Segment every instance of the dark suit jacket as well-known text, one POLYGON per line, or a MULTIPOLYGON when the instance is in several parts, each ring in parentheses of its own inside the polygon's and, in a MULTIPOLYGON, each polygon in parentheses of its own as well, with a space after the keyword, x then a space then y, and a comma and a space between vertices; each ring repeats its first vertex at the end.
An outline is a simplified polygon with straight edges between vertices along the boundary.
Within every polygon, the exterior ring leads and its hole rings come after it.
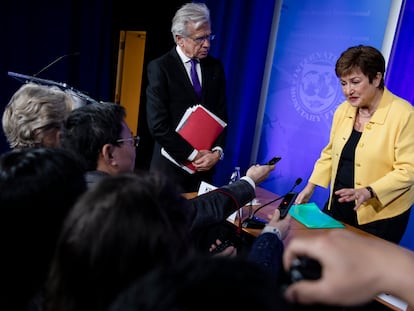
MULTIPOLYGON (((197 173, 191 175, 175 165, 161 155, 161 146, 178 162, 184 163, 195 148, 174 131, 187 108, 200 104, 204 106, 226 122, 228 121, 226 102, 225 76, 224 69, 220 61, 210 56, 200 60, 202 75, 202 100, 198 99, 184 66, 177 52, 175 47, 164 55, 150 62, 147 68, 148 80, 149 84, 146 91, 147 103, 147 118, 149 130, 155 141, 154 150, 151 163, 151 170, 159 170, 169 175, 182 185, 184 192, 197 191, 200 179, 210 182, 214 170, 205 174, 197 173)), ((220 146, 224 151, 225 130, 217 140, 213 146, 220 146)))
MULTIPOLYGON (((188 201, 190 220, 191 226, 190 230, 194 231, 203 230, 207 227, 226 221, 226 218, 250 201, 254 199, 256 195, 252 186, 245 180, 242 179, 229 185, 227 185, 193 198, 188 201)), ((86 172, 85 176, 89 188, 95 185, 103 178, 110 176, 109 174, 98 170, 86 172)))
POLYGON ((234 183, 219 188, 196 197, 188 201, 191 208, 195 210, 192 213, 191 229, 194 230, 202 229, 211 225, 214 225, 222 222, 233 213, 255 198, 255 191, 249 183, 243 179, 234 183))
POLYGON ((259 235, 254 241, 250 251, 248 255, 249 260, 256 263, 264 269, 267 273, 271 275, 273 279, 277 280, 280 276, 280 272, 282 271, 282 259, 284 248, 283 242, 273 233, 266 232, 259 235))

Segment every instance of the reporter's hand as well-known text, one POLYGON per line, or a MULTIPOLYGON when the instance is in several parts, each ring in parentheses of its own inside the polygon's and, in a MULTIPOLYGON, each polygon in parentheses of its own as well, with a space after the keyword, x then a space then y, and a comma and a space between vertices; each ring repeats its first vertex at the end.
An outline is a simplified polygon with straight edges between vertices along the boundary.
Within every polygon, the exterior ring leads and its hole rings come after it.
POLYGON ((350 306, 369 302, 388 288, 381 288, 381 278, 388 267, 395 264, 394 259, 384 259, 387 255, 381 246, 376 247, 376 243, 385 243, 386 248, 390 246, 390 242, 368 238, 343 229, 334 229, 328 233, 323 235, 302 237, 292 239, 284 251, 283 260, 284 269, 288 271, 293 259, 299 256, 307 256, 317 260, 321 264, 322 270, 321 278, 317 280, 303 280, 292 284, 285 290, 285 297, 288 301, 305 304, 321 303, 335 305, 350 306))
POLYGON ((271 215, 269 215, 270 220, 267 225, 276 228, 280 231, 282 240, 287 236, 290 226, 292 217, 288 214, 282 219, 280 219, 280 213, 279 209, 275 209, 274 213, 271 215))
MULTIPOLYGON (((233 257, 237 256, 237 248, 234 246, 229 246, 222 251, 213 255, 214 256, 233 257)), ((209 252, 213 252, 216 248, 218 246, 222 243, 221 240, 217 239, 215 244, 212 244, 209 249, 209 252)))
POLYGON ((275 165, 261 165, 257 164, 252 166, 246 171, 246 176, 250 177, 255 183, 257 185, 264 181, 266 179, 267 179, 271 172, 275 169, 275 165))

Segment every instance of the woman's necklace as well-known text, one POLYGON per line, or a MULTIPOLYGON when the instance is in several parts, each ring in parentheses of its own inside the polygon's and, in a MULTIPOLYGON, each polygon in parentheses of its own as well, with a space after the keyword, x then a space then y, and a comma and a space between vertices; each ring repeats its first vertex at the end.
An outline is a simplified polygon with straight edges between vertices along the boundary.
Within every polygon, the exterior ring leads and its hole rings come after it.
POLYGON ((378 91, 371 101, 371 107, 359 107, 357 113, 354 126, 355 130, 362 132, 364 128, 366 123, 370 121, 371 118, 375 112, 376 111, 381 99, 383 92, 384 91, 378 91))
POLYGON ((362 118, 366 118, 368 119, 372 117, 372 116, 375 112, 375 110, 373 110, 370 112, 369 113, 368 108, 363 109, 359 108, 358 109, 358 116, 360 116, 362 118))
MULTIPOLYGON (((370 118, 371 118, 375 111, 374 109, 372 112, 362 113, 360 112, 363 111, 361 108, 358 108, 358 110, 357 115, 355 120, 354 129, 357 131, 362 132, 364 128, 366 123, 369 122, 370 118)), ((367 107, 365 110, 368 111, 367 107)))

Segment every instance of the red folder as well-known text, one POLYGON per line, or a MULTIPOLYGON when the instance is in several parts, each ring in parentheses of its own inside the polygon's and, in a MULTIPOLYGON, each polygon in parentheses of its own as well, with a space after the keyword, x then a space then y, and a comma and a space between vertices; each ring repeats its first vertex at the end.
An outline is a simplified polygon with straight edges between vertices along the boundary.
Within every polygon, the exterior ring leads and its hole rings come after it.
POLYGON ((200 150, 210 150, 214 142, 224 129, 226 125, 226 123, 202 106, 198 104, 195 108, 188 116, 184 115, 184 119, 177 128, 177 132, 192 145, 195 149, 200 150))
MULTIPOLYGON (((204 107, 199 105, 187 109, 176 129, 177 133, 179 134, 197 150, 210 150, 214 142, 222 132, 227 125, 226 123, 214 114, 204 107)), ((196 170, 194 166, 190 162, 183 164, 178 163, 163 149, 161 153, 177 165, 181 167, 189 173, 194 173, 196 170)))

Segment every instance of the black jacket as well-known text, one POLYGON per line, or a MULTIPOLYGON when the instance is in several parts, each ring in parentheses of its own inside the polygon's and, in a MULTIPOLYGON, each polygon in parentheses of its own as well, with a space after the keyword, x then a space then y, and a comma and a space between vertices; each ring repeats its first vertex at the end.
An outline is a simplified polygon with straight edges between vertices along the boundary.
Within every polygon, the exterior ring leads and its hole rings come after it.
MULTIPOLYGON (((232 184, 224 186, 189 200, 189 206, 191 210, 192 219, 191 230, 198 229, 222 222, 239 208, 246 204, 250 201, 255 198, 255 191, 251 185, 246 181, 242 179, 232 184)), ((99 181, 102 177, 110 176, 106 173, 99 171, 88 171, 85 177, 89 188, 99 181)))
MULTIPOLYGON (((214 170, 189 174, 165 158, 161 153, 162 146, 177 162, 184 163, 195 148, 178 134, 175 130, 187 108, 200 104, 215 114, 227 123, 228 119, 226 103, 226 89, 224 68, 220 61, 210 56, 200 60, 202 75, 202 100, 198 99, 184 65, 174 47, 167 53, 149 63, 147 69, 148 80, 149 84, 146 90, 146 104, 148 128, 155 141, 151 164, 151 170, 159 170, 175 179, 176 182, 182 185, 184 192, 197 191, 200 179, 210 183, 214 170)), ((215 142, 214 146, 219 146, 224 150, 226 130, 224 130, 215 142)))

